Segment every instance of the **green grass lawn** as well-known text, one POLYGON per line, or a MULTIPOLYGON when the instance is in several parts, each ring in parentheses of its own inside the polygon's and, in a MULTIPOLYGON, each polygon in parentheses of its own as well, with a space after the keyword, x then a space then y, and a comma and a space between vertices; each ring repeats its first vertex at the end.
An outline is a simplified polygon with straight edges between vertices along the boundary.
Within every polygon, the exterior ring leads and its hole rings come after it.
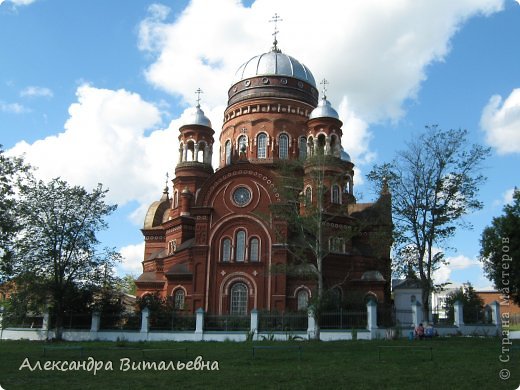
POLYGON ((201 342, 197 343, 183 342, 126 343, 122 344, 103 342, 49 343, 21 341, 0 341, 0 385, 4 390, 25 389, 51 389, 55 390, 96 389, 252 389, 260 388, 275 389, 504 389, 514 390, 520 385, 520 349, 513 349, 508 354, 510 361, 504 364, 499 361, 501 350, 500 340, 496 338, 471 338, 454 337, 412 342, 407 340, 390 341, 318 342, 261 342, 225 343, 201 342), (210 361, 218 361, 219 371, 120 371, 120 358, 128 358, 133 362, 148 361, 181 361, 192 360, 199 355, 210 361), (96 375, 88 371, 54 371, 19 369, 26 357, 34 367, 36 361, 77 361, 90 357, 99 362, 113 362, 113 371, 98 371, 96 375), (253 360, 252 345, 302 346, 301 359, 297 349, 258 349, 253 360), (43 350, 47 346, 83 346, 83 358, 78 349, 47 349, 44 357, 43 350), (498 375, 503 368, 509 370, 512 376, 507 380, 501 380, 498 375), (434 360, 430 360, 430 347, 434 360), (147 349, 143 357, 142 349, 147 349))

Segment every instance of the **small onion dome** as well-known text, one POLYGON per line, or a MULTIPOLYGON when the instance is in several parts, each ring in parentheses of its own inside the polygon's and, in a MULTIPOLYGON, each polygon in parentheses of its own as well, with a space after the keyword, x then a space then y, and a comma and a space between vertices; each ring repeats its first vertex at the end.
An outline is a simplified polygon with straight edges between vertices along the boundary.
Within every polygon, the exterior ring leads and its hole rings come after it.
POLYGON ((203 111, 200 107, 200 105, 197 105, 194 112, 188 115, 187 119, 184 122, 183 126, 195 125, 199 125, 209 127, 211 128, 211 124, 210 120, 206 117, 203 111))
POLYGON ((376 270, 372 271, 368 271, 364 272, 361 278, 361 280, 370 281, 385 281, 384 277, 382 275, 379 271, 374 271, 376 270))
POLYGON ((349 154, 343 149, 343 146, 341 149, 340 155, 340 159, 344 161, 351 162, 351 158, 349 154))
POLYGON ((279 76, 286 76, 307 82, 314 87, 316 87, 316 83, 312 74, 307 67, 296 59, 277 50, 274 50, 269 52, 258 55, 252 58, 240 66, 235 74, 234 83, 256 76, 266 76, 270 75, 279 76))
POLYGON ((331 103, 325 98, 327 97, 323 97, 318 104, 318 105, 311 113, 309 117, 309 119, 321 118, 331 118, 338 119, 339 121, 339 116, 337 112, 333 107, 332 109, 331 103))

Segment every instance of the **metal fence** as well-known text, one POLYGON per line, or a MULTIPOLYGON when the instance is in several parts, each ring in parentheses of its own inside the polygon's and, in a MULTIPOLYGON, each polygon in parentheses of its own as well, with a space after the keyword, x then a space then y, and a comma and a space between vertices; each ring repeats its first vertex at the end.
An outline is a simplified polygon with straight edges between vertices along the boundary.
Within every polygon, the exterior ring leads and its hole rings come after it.
POLYGON ((194 331, 196 324, 196 315, 192 314, 188 314, 176 312, 168 313, 155 313, 151 312, 149 318, 149 330, 170 331, 194 331))
POLYGON ((20 328, 33 328, 37 329, 43 327, 43 316, 26 316, 20 319, 14 319, 4 315, 2 323, 2 327, 7 328, 7 327, 20 328))
POLYGON ((250 316, 226 315, 204 315, 204 330, 215 331, 234 331, 243 330, 245 331, 250 330, 250 316))
POLYGON ((102 314, 100 320, 100 330, 140 330, 141 326, 141 313, 126 313, 121 315, 114 315, 102 314))
POLYGON ((259 318, 258 329, 260 332, 265 331, 306 331, 308 326, 308 313, 289 313, 267 312, 259 312, 259 318))
MULTIPOLYGON (((79 329, 77 330, 90 329, 91 327, 92 319, 92 315, 90 314, 65 314, 63 321, 63 328, 66 329, 79 329)), ((56 328, 56 321, 55 317, 51 317, 51 328, 56 328)))
MULTIPOLYGON (((377 310, 377 325, 380 327, 391 327, 396 325, 396 311, 394 307, 389 305, 378 305, 377 310)), ((411 316, 411 309, 410 314, 411 316)))
POLYGON ((367 313, 366 308, 364 311, 360 310, 356 311, 352 310, 341 310, 338 312, 329 312, 321 313, 319 317, 319 322, 321 329, 345 329, 362 328, 366 328, 367 324, 367 313))

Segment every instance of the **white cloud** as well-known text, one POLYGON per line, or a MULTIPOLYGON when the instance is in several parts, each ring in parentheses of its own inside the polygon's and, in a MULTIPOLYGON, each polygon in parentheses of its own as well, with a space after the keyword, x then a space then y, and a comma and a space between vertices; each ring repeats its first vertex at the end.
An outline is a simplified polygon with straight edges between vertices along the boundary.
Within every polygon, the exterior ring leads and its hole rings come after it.
POLYGON ((115 91, 83 85, 77 89, 76 95, 78 100, 69 107, 69 118, 65 124, 63 132, 29 144, 24 141, 19 142, 8 153, 13 154, 26 154, 27 161, 37 167, 39 176, 46 179, 60 176, 71 183, 93 188, 99 181, 110 188, 109 197, 112 202, 122 203, 146 197, 145 193, 155 186, 159 187, 163 179, 159 179, 170 165, 172 161, 162 161, 163 170, 159 161, 153 160, 148 156, 161 152, 165 155, 167 145, 152 145, 151 137, 144 137, 144 131, 160 124, 160 114, 155 106, 142 100, 139 95, 122 90, 115 91))
POLYGON ((269 50, 273 25, 267 22, 275 9, 285 21, 279 26, 279 47, 308 66, 317 80, 325 77, 331 82, 328 95, 334 106, 348 104, 348 113, 355 113, 355 117, 346 116, 344 129, 352 134, 348 152, 366 162, 375 157, 368 152, 371 135, 367 125, 381 120, 398 120, 403 114, 403 102, 415 98, 422 82, 427 78, 426 69, 431 63, 443 60, 450 50, 450 41, 465 20, 476 15, 489 15, 502 9, 504 0, 464 0, 440 3, 434 2, 371 0, 356 2, 325 0, 319 3, 309 0, 256 0, 249 9, 236 0, 223 0, 216 2, 192 0, 186 9, 172 20, 168 20, 170 9, 161 5, 150 6, 148 17, 141 22, 139 30, 139 48, 151 54, 154 60, 145 72, 147 80, 153 85, 179 97, 192 105, 195 91, 199 86, 205 91, 204 102, 212 107, 225 104, 227 91, 239 66, 253 56, 269 50), (316 25, 316 12, 327 16, 327 24, 316 25))
POLYGON ((129 245, 122 247, 119 251, 122 257, 122 263, 118 265, 119 274, 140 274, 142 271, 142 264, 144 252, 144 243, 133 245, 129 245))
MULTIPOLYGON (((155 105, 145 101, 137 94, 122 90, 99 89, 88 85, 82 85, 76 91, 77 101, 69 106, 69 118, 65 124, 63 132, 29 144, 23 140, 7 152, 11 155, 25 154, 26 161, 38 168, 37 175, 46 180, 59 176, 71 183, 93 188, 100 182, 109 189, 108 200, 121 205, 131 201, 138 201, 138 206, 129 218, 137 225, 142 225, 148 206, 162 195, 166 171, 173 178, 173 170, 178 160, 178 130, 194 108, 187 108, 179 118, 172 120, 166 128, 159 128, 161 121, 159 108, 155 105)), ((206 113, 216 128, 221 126, 224 107, 220 106, 212 110, 206 108, 206 113)), ((218 142, 214 143, 214 165, 218 166, 218 142)))
POLYGON ((29 5, 35 2, 37 0, 7 0, 10 2, 14 5, 17 6, 25 5, 29 5))
POLYGON ((511 93, 504 101, 501 96, 497 95, 492 96, 486 106, 483 110, 480 123, 482 128, 486 133, 486 139, 488 144, 497 149, 498 154, 519 153, 520 151, 520 88, 516 88, 511 93))
POLYGON ((457 255, 459 256, 451 257, 447 257, 448 265, 441 265, 438 270, 434 271, 433 278, 434 282, 438 284, 442 283, 449 282, 451 277, 451 273, 456 270, 461 270, 466 269, 472 267, 480 267, 481 263, 475 257, 473 259, 463 255, 457 255))
POLYGON ((0 101, 0 111, 10 113, 19 114, 29 112, 30 110, 22 105, 18 103, 7 103, 0 101))
POLYGON ((51 89, 44 87, 32 86, 28 86, 20 92, 20 96, 25 97, 53 97, 53 93, 51 89))

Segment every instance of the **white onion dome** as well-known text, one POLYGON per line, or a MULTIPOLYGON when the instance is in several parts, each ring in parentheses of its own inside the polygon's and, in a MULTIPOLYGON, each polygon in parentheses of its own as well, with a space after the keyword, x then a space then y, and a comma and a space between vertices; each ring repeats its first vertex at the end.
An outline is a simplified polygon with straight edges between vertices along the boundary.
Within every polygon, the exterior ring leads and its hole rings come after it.
POLYGON ((274 50, 269 52, 258 55, 252 58, 240 66, 236 72, 233 84, 252 77, 261 76, 288 76, 306 82, 316 88, 316 84, 312 74, 306 66, 293 57, 283 53, 278 50, 274 50))
POLYGON ((331 118, 338 119, 339 121, 339 116, 337 112, 333 107, 332 109, 331 103, 327 100, 325 96, 319 101, 319 102, 317 107, 312 111, 309 117, 309 119, 321 118, 331 118))
POLYGON ((188 114, 188 116, 184 122, 183 126, 193 125, 197 125, 204 126, 211 128, 211 123, 209 119, 205 115, 203 111, 200 107, 200 105, 196 105, 195 111, 190 114, 188 114))

